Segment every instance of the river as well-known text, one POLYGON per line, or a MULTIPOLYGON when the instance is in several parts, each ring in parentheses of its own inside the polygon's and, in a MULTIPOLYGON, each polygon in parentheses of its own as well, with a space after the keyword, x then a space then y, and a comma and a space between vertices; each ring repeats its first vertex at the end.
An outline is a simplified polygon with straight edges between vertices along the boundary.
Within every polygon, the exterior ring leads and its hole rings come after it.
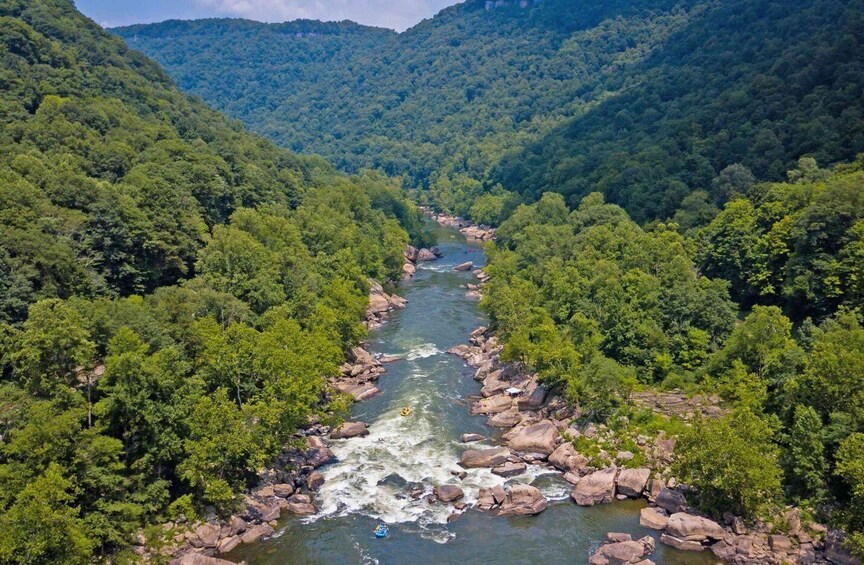
MULTIPOLYGON (((608 532, 628 532, 635 538, 658 533, 638 526, 638 509, 646 504, 641 501, 626 501, 589 508, 579 507, 568 500, 569 486, 556 476, 538 467, 508 481, 533 482, 552 502, 546 511, 535 517, 501 518, 470 510, 447 525, 452 506, 411 499, 406 492, 414 482, 426 485, 457 484, 465 490, 467 503, 476 499, 479 488, 506 482, 486 470, 471 470, 463 482, 450 473, 467 447, 459 439, 463 433, 475 432, 494 439, 501 431, 485 426, 485 417, 470 417, 466 398, 479 393, 480 384, 471 378, 473 372, 458 358, 445 353, 452 346, 467 342, 470 332, 486 322, 475 301, 465 297, 465 284, 476 281, 471 273, 453 273, 453 266, 468 261, 483 267, 485 259, 480 243, 470 242, 453 229, 438 228, 439 245, 445 255, 441 261, 420 265, 415 279, 399 284, 396 292, 410 301, 404 310, 391 313, 388 322, 369 336, 369 351, 405 357, 388 365, 378 384, 383 393, 354 407, 351 418, 369 423, 369 437, 331 442, 339 461, 321 469, 327 480, 315 499, 322 512, 311 518, 281 519, 275 538, 239 548, 227 557, 234 561, 246 560, 249 565, 279 564, 428 563, 585 563, 608 532), (371 533, 380 521, 390 524, 391 537, 377 540, 371 533), (401 417, 400 408, 411 405, 411 416, 401 417)), ((686 554, 658 544, 652 559, 659 564, 688 565, 716 562, 707 555, 686 554)))

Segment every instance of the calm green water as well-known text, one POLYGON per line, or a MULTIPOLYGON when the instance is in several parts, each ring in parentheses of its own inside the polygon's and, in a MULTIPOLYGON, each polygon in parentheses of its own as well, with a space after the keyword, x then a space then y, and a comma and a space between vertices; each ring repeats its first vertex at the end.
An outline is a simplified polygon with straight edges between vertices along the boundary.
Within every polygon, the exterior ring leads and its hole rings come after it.
MULTIPOLYGON (((480 386, 460 359, 446 354, 448 348, 467 341, 470 332, 485 322, 476 302, 466 298, 464 285, 475 280, 471 273, 453 273, 451 267, 469 260, 482 267, 485 259, 480 244, 468 242, 455 230, 439 229, 439 241, 445 257, 436 263, 421 265, 414 280, 399 285, 398 293, 410 300, 406 310, 391 314, 388 323, 369 337, 371 352, 404 355, 404 359, 391 364, 378 384, 383 394, 355 406, 353 418, 368 422, 371 434, 365 438, 332 442, 339 461, 322 469, 327 481, 315 500, 322 513, 311 519, 282 519, 276 538, 238 549, 227 557, 233 560, 246 560, 250 565, 308 563, 344 564, 361 563, 399 564, 452 563, 585 563, 608 531, 628 532, 637 537, 656 533, 638 526, 638 509, 645 505, 638 500, 585 509, 568 501, 569 485, 540 468, 529 469, 525 475, 508 480, 534 483, 555 503, 537 517, 499 518, 471 510, 447 525, 450 507, 413 499, 406 494, 413 484, 423 483, 431 492, 433 486, 448 483, 461 485, 468 501, 476 499, 478 488, 506 482, 486 470, 471 470, 463 482, 451 475, 465 446, 458 441, 462 433, 477 432, 493 439, 499 432, 485 425, 485 418, 469 416, 466 398, 479 392, 480 386), (371 534, 380 521, 390 524, 392 536, 381 541, 371 534), (400 407, 412 405, 412 416, 400 417, 400 407)), ((657 563, 688 565, 715 562, 706 555, 686 554, 659 546, 653 557, 657 563)))

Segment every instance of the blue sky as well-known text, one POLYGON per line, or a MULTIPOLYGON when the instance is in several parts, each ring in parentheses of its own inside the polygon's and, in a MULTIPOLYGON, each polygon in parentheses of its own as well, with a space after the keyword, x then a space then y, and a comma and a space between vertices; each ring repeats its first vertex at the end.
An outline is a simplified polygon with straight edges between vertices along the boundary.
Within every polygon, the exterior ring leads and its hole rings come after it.
POLYGON ((301 18, 338 21, 348 19, 364 24, 391 28, 402 31, 435 14, 445 7, 458 3, 463 0, 74 0, 79 10, 100 24, 107 27, 140 23, 149 23, 172 19, 190 19, 214 17, 240 17, 262 21, 279 22, 301 18))

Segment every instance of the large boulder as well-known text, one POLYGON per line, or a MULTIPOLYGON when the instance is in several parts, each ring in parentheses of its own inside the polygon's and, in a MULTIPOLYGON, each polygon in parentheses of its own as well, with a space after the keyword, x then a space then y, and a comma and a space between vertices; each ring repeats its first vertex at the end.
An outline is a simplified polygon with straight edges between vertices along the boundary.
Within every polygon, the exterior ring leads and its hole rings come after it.
POLYGON ((241 537, 243 543, 253 543, 264 537, 270 536, 275 533, 274 529, 268 524, 260 524, 250 527, 241 537))
POLYGON ((688 540, 684 540, 664 533, 661 535, 660 542, 682 551, 703 551, 704 547, 700 542, 688 540))
POLYGON ((474 266, 473 262, 469 261, 458 265, 454 267, 454 271, 461 272, 465 272, 470 271, 473 267, 474 266))
POLYGON ((525 395, 519 398, 517 402, 520 409, 530 410, 531 409, 536 409, 543 405, 547 395, 548 391, 545 386, 539 385, 525 395))
POLYGON ((492 469, 492 473, 507 478, 523 474, 527 469, 527 465, 523 462, 508 462, 492 469))
POLYGON ((509 447, 514 451, 524 453, 537 453, 545 455, 550 455, 555 449, 555 444, 558 437, 558 431, 555 425, 549 420, 544 420, 534 424, 523 428, 510 439, 508 443, 509 447))
POLYGON ((366 424, 362 422, 345 422, 330 434, 331 439, 342 439, 366 436, 370 433, 367 428, 366 424))
POLYGON ((512 399, 506 395, 503 394, 486 398, 485 398, 477 402, 471 407, 471 415, 490 414, 496 414, 508 410, 512 407, 513 403, 512 399))
POLYGON ((724 538, 726 534, 724 529, 717 523, 709 519, 681 512, 673 514, 669 517, 666 529, 666 533, 684 540, 701 542, 709 539, 719 540, 724 538))
POLYGON ((218 543, 221 529, 219 525, 213 524, 202 524, 195 529, 195 534, 200 541, 203 547, 208 548, 216 548, 218 543))
POLYGON ((226 537, 219 541, 217 548, 217 552, 222 553, 227 553, 231 551, 235 548, 242 543, 240 536, 236 535, 226 537))
POLYGON ((519 484, 511 488, 502 504, 499 515, 503 516, 520 515, 534 515, 538 514, 546 509, 548 505, 547 500, 537 488, 529 485, 519 484))
POLYGON ((566 472, 578 472, 586 467, 588 463, 588 459, 584 456, 576 451, 575 448, 571 442, 565 442, 559 446, 549 457, 548 462, 560 470, 566 472))
POLYGON ((435 494, 440 501, 447 503, 456 501, 464 497, 464 492, 460 487, 453 485, 442 485, 435 488, 435 494))
POLYGON ((234 565, 233 562, 196 553, 188 553, 175 560, 170 561, 170 565, 234 565))
POLYGON ((660 491, 655 500, 656 505, 671 513, 679 513, 687 508, 686 500, 684 496, 681 492, 665 488, 660 491))
POLYGON ((468 468, 495 467, 505 464, 511 455, 510 450, 505 447, 492 448, 480 450, 466 450, 462 455, 460 463, 463 467, 468 468))
POLYGON ((640 468, 636 469, 624 469, 620 471, 617 480, 617 492, 631 498, 637 498, 641 496, 647 484, 650 474, 650 470, 646 468, 640 468))
POLYGON ((511 428, 521 422, 523 418, 523 414, 514 407, 508 410, 494 414, 488 418, 487 425, 492 427, 507 428, 511 428))
POLYGON ((315 468, 319 467, 334 460, 335 456, 333 453, 320 437, 315 436, 311 436, 306 439, 307 447, 306 455, 307 464, 315 468))
POLYGON ((578 505, 585 506, 591 506, 597 504, 610 502, 614 499, 615 493, 615 479, 618 472, 616 468, 610 468, 589 474, 581 478, 571 493, 571 497, 578 505))
POLYGON ((438 259, 434 252, 428 249, 424 248, 424 249, 419 250, 416 260, 419 262, 427 262, 434 261, 438 259))
POLYGON ((589 561, 590 565, 620 565, 641 563, 645 557, 649 556, 655 550, 655 542, 649 535, 638 540, 626 540, 608 544, 601 546, 589 561))
POLYGON ((649 507, 647 508, 643 508, 640 512, 640 526, 656 530, 664 530, 668 523, 668 517, 656 508, 649 507))

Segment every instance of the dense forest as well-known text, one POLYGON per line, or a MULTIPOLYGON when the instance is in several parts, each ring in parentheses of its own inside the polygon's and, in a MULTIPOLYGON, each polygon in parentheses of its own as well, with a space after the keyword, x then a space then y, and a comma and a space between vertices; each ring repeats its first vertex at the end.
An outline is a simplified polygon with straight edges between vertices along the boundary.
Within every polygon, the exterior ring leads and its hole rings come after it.
POLYGON ((620 428, 645 417, 631 400, 632 391, 651 387, 717 394, 725 401, 726 416, 700 420, 680 432, 675 475, 693 487, 700 507, 720 517, 727 510, 748 518, 775 520, 788 502, 849 532, 855 551, 864 556, 864 412, 864 327, 862 321, 864 156, 832 170, 820 170, 812 159, 803 159, 785 183, 739 185, 724 209, 707 225, 684 236, 674 221, 640 228, 621 207, 605 202, 601 193, 592 193, 571 212, 560 194, 548 193, 532 206, 520 206, 498 229, 498 243, 489 245, 491 281, 483 305, 490 314, 505 357, 523 364, 581 408, 585 418, 620 428))
POLYGON ((486 10, 485 0, 463 2, 402 34, 353 24, 303 21, 270 25, 238 20, 171 22, 113 30, 164 65, 181 86, 280 145, 257 136, 178 89, 161 67, 77 12, 71 0, 5 0, 0 8, 0 563, 85 563, 107 558, 122 563, 142 526, 208 512, 228 513, 304 421, 338 421, 340 402, 327 403, 326 377, 335 376, 348 348, 362 341, 370 281, 399 277, 406 243, 430 245, 417 206, 406 197, 498 227, 482 301, 507 361, 517 361, 579 408, 584 420, 622 429, 650 418, 631 401, 636 390, 680 390, 722 397, 722 414, 679 428, 674 473, 705 512, 773 520, 787 503, 850 533, 851 544, 864 556, 864 156, 864 4, 859 0, 614 0, 553 0, 486 10))
POLYGON ((191 520, 205 505, 226 512, 309 416, 338 417, 322 402, 326 377, 337 374, 346 349, 363 338, 370 277, 383 280, 400 275, 409 228, 420 238, 418 210, 406 201, 398 185, 370 172, 349 179, 317 158, 301 158, 258 137, 178 91, 159 67, 78 13, 70 0, 11 0, 0 6, 0 319, 0 563, 88 563, 101 554, 120 560, 143 525, 184 515, 191 520))
POLYGON ((182 86, 264 134, 297 151, 322 154, 342 169, 377 168, 392 176, 405 175, 409 186, 431 188, 433 204, 463 214, 480 194, 500 185, 532 202, 544 191, 562 191, 572 207, 593 190, 625 208, 636 221, 669 218, 692 191, 708 189, 713 178, 729 165, 744 164, 761 180, 780 181, 801 156, 813 156, 822 167, 851 158, 864 150, 861 91, 864 61, 861 0, 756 1, 664 0, 589 1, 549 0, 524 8, 514 5, 487 11, 483 0, 471 0, 447 9, 400 35, 344 24, 295 23, 270 25, 241 21, 170 22, 113 30, 159 61, 182 86))

